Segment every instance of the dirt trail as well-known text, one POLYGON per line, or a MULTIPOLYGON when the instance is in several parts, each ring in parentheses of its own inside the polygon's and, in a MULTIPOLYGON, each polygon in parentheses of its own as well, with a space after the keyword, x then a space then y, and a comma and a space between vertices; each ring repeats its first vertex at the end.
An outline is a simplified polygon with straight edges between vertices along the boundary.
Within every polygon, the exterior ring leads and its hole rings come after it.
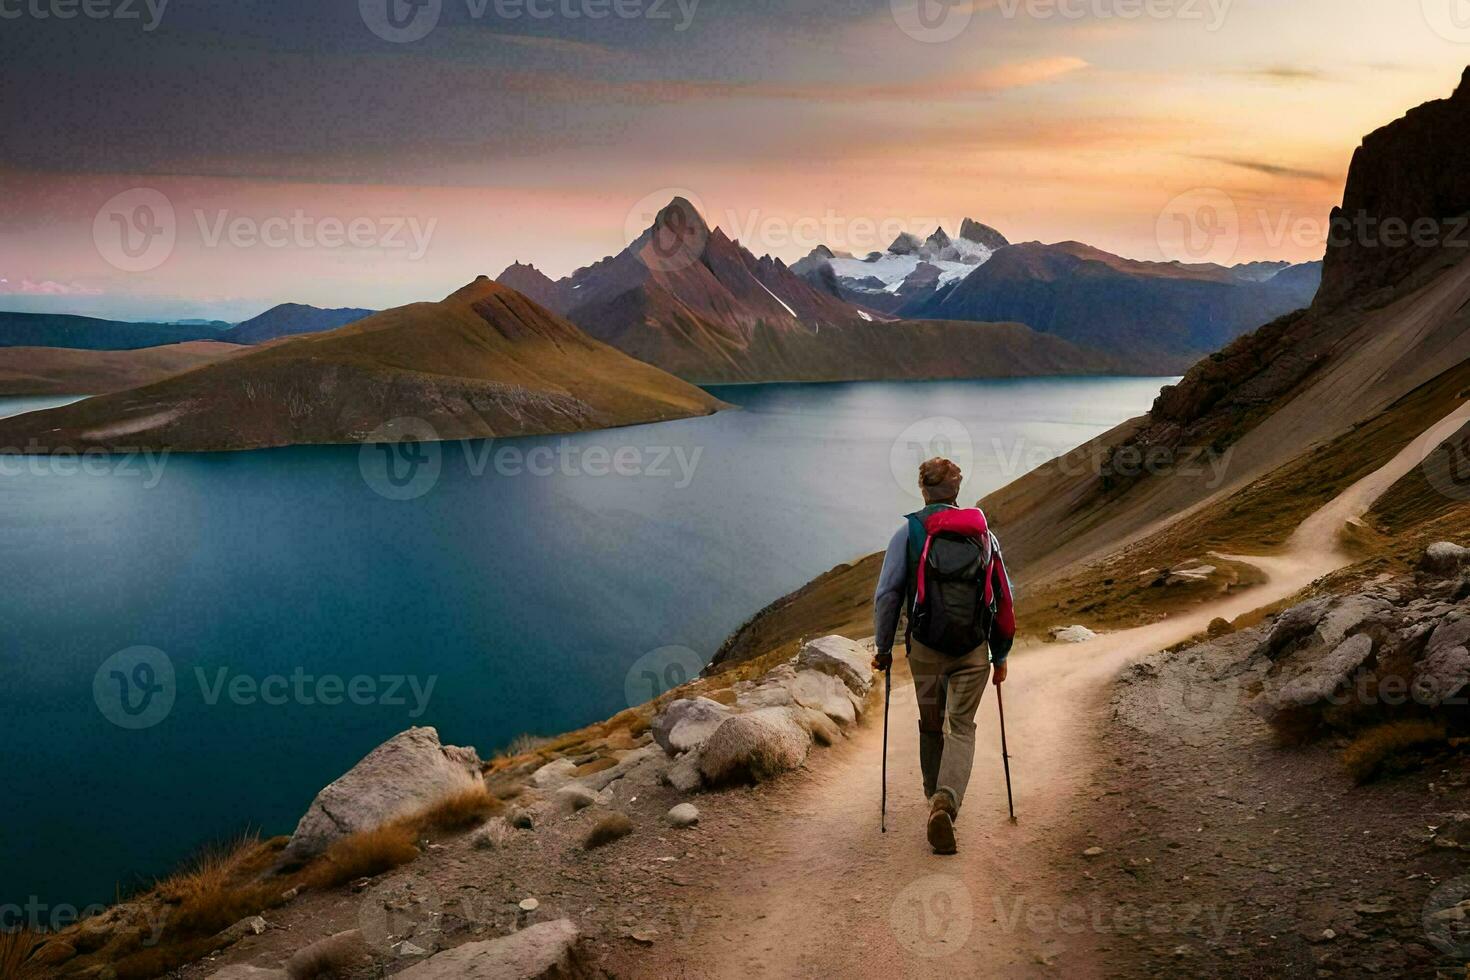
POLYGON ((980 708, 975 770, 960 822, 960 855, 933 856, 924 841, 925 808, 917 759, 917 711, 911 684, 896 683, 892 698, 889 762, 889 833, 878 830, 881 724, 869 724, 801 779, 788 780, 739 802, 752 829, 735 849, 725 872, 688 911, 705 926, 625 966, 637 976, 806 977, 1055 976, 1064 969, 1069 978, 1101 977, 1094 930, 1027 930, 1015 917, 1064 909, 1063 884, 1073 885, 1088 870, 1085 857, 1059 851, 1059 842, 1093 758, 1092 736, 1109 681, 1127 662, 1201 633, 1214 617, 1232 618, 1285 598, 1350 561, 1337 542, 1344 523, 1363 514, 1377 497, 1418 463, 1450 424, 1470 420, 1469 403, 1305 521, 1280 555, 1244 558, 1267 573, 1266 585, 1149 626, 1108 634, 1082 645, 1035 647, 1014 652, 1005 693, 1018 825, 1008 824, 993 687, 980 708))

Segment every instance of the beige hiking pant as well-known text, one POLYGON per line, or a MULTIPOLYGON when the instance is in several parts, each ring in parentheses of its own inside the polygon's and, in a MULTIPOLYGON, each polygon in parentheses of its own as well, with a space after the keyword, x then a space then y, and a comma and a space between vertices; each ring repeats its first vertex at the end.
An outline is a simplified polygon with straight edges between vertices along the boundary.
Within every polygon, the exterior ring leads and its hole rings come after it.
POLYGON ((919 709, 920 757, 926 798, 931 799, 939 791, 948 792, 958 810, 962 803, 971 773, 975 747, 975 719, 990 673, 988 650, 984 644, 964 656, 952 657, 930 649, 912 638, 908 655, 919 709))

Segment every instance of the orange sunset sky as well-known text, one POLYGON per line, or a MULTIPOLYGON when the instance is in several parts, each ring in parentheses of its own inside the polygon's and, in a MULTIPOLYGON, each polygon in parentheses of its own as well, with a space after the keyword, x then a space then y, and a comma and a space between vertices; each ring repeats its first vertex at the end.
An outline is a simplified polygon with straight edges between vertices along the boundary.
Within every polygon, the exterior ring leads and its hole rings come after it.
POLYGON ((280 301, 377 308, 443 295, 479 273, 493 275, 517 258, 558 277, 616 250, 675 192, 694 198, 708 218, 753 248, 793 262, 819 243, 860 253, 885 246, 897 229, 926 233, 973 216, 1018 241, 1076 239, 1138 259, 1176 258, 1167 239, 1170 201, 1203 191, 1236 211, 1230 261, 1320 258, 1328 210, 1339 200, 1351 153, 1363 135, 1424 101, 1449 95, 1470 59, 1470 0, 981 0, 944 6, 927 0, 622 1, 622 14, 606 13, 607 0, 543 0, 545 8, 442 0, 422 39, 386 39, 373 30, 374 0, 314 4, 204 2, 161 9, 155 23, 42 17, 47 0, 9 0, 22 15, 0 24, 0 56, 25 83, 2 101, 6 135, 0 167, 0 308, 127 317, 242 319, 280 301), (145 269, 124 269, 98 240, 107 204, 140 188, 156 191, 174 212, 168 253, 145 269))

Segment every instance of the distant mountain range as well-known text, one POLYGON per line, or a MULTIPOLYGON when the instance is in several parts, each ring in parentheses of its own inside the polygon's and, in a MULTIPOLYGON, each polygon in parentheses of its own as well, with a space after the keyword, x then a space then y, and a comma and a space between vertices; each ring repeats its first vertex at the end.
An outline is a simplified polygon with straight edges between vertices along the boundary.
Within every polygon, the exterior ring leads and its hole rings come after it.
POLYGON ((193 368, 247 352, 249 348, 234 344, 202 340, 129 350, 90 350, 55 347, 10 347, 0 350, 0 396, 35 395, 84 395, 108 393, 149 384, 193 368))
POLYGON ((514 263, 498 278, 629 354, 696 382, 932 377, 1036 373, 1038 363, 1082 360, 1084 373, 1175 373, 1269 319, 1310 305, 1320 280, 1321 264, 1252 263, 1236 267, 1133 261, 1078 243, 1012 245, 998 230, 967 217, 953 237, 941 226, 925 239, 903 233, 885 250, 859 258, 821 246, 789 268, 771 256, 758 257, 718 228, 711 229, 689 202, 676 198, 656 217, 653 225, 620 253, 554 281, 529 264, 514 263), (1041 350, 1033 338, 1016 364, 1005 366, 982 330, 914 352, 938 322, 1020 325, 1071 346, 1041 350))
POLYGON ((255 344, 287 336, 331 330, 366 317, 377 311, 357 308, 325 309, 302 304, 286 303, 274 307, 221 333, 218 339, 235 344, 255 344))
POLYGON ((153 384, 0 421, 0 446, 213 451, 288 445, 362 442, 391 419, 411 418, 426 422, 440 440, 574 431, 709 414, 723 405, 701 390, 605 346, 513 290, 482 277, 439 302, 419 303, 382 312, 335 330, 281 340, 153 384))
POLYGON ((535 297, 596 337, 633 356, 696 383, 943 378, 1124 371, 1122 360, 1092 352, 1017 324, 943 324, 926 321, 891 321, 815 286, 769 255, 759 258, 717 228, 711 229, 688 201, 676 198, 656 216, 652 225, 620 253, 554 282, 530 265, 513 264, 497 280, 535 297))
POLYGON ((219 340, 222 332, 213 326, 202 324, 134 323, 63 314, 0 312, 0 348, 15 347, 57 347, 88 350, 127 350, 199 340, 219 340))

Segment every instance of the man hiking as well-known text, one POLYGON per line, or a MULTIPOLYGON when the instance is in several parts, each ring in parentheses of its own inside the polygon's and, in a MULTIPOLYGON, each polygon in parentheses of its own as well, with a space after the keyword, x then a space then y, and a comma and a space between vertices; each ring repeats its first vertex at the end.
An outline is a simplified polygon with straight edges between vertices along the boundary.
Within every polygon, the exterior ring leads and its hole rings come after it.
POLYGON ((919 708, 919 748, 924 790, 930 806, 927 839, 936 854, 956 854, 955 824, 971 773, 975 742, 975 718, 988 676, 999 686, 1006 678, 1006 660, 1016 632, 1010 584, 997 539, 980 509, 962 509, 956 505, 963 473, 953 461, 936 457, 919 466, 919 485, 926 506, 908 517, 889 543, 874 599, 876 648, 874 667, 888 672, 901 608, 908 615, 905 640, 919 708))

